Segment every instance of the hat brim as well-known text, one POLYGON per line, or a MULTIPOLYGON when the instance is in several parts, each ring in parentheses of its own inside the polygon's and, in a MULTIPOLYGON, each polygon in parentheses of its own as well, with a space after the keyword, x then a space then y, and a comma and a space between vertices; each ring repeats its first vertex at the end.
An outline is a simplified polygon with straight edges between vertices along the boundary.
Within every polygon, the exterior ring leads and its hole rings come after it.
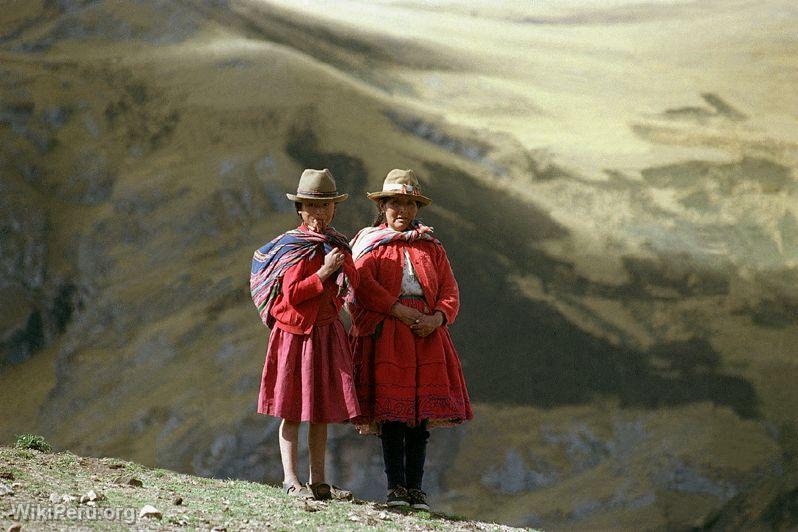
POLYGON ((390 191, 379 191, 381 192, 367 193, 367 197, 373 201, 377 202, 381 199, 398 196, 402 196, 413 199, 415 201, 419 202, 422 206, 426 206, 433 202, 431 199, 427 197, 422 195, 404 194, 400 192, 390 191))
POLYGON ((294 194, 286 193, 287 198, 292 201, 296 202, 307 201, 330 201, 336 203, 344 201, 348 199, 349 195, 345 193, 339 195, 327 197, 311 196, 300 194, 294 194))

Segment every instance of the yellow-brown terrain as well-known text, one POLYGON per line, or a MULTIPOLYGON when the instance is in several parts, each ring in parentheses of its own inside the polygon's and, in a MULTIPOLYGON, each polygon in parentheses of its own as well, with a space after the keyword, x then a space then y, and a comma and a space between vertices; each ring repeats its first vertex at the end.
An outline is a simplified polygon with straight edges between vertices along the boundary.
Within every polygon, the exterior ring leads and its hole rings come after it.
MULTIPOLYGON (((798 33, 798 10, 791 1, 704 1, 422 2, 199 0, 9 0, 0 13, 0 439, 35 431, 74 453, 113 456, 200 475, 274 481, 281 477, 274 421, 253 413, 267 335, 247 294, 252 251, 297 221, 286 197, 304 167, 329 167, 352 198, 337 212, 335 226, 349 235, 370 221, 374 208, 362 193, 377 189, 389 168, 415 168, 435 203, 421 213, 446 246, 461 287, 463 311, 452 329, 476 406, 476 420, 459 429, 434 431, 425 483, 437 508, 472 517, 545 528, 797 527, 798 419, 798 172, 798 33)), ((367 498, 384 496, 378 442, 341 426, 329 443, 332 478, 367 498)))

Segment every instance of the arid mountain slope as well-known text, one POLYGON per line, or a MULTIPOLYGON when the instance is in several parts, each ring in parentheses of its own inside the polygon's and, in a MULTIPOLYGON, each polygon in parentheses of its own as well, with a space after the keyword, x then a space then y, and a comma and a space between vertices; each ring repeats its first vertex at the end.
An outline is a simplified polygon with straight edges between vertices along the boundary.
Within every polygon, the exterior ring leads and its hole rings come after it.
MULTIPOLYGON (((59 447, 206 475, 275 481, 280 477, 274 421, 253 414, 266 336, 248 297, 247 273, 252 250, 297 221, 285 197, 304 167, 329 167, 352 198, 336 216, 336 227, 351 234, 374 214, 363 192, 377 188, 390 167, 415 167, 435 203, 422 214, 446 245, 462 290, 463 312, 452 329, 478 409, 476 421, 464 428, 435 432, 426 485, 440 506, 461 514, 542 527, 699 526, 748 492, 787 494, 796 468, 796 262, 798 256, 795 109, 779 89, 790 87, 789 38, 776 31, 793 16, 786 6, 720 2, 692 3, 617 11, 572 5, 557 12, 519 13, 508 2, 489 12, 478 2, 467 12, 453 4, 380 3, 340 2, 340 11, 297 12, 270 2, 152 1, 15 2, 0 18, 0 302, 0 440, 22 431, 43 432, 59 447), (679 54, 734 33, 734 48, 762 56, 762 65, 784 65, 784 74, 763 78, 756 65, 738 77, 738 86, 762 86, 749 94, 729 90, 734 65, 723 65, 724 48, 708 48, 705 78, 679 54), (682 23, 699 30, 698 14, 736 26, 696 40, 683 39, 670 57, 652 44, 682 23), (750 31, 770 8, 772 41, 761 42, 750 31), (627 49, 630 41, 661 25, 663 35, 635 47, 643 62, 627 49), (450 22, 463 28, 460 38, 442 30, 450 22), (379 12, 389 24, 378 32, 379 12)), ((376 498, 383 490, 377 441, 335 430, 330 465, 334 480, 376 498)))

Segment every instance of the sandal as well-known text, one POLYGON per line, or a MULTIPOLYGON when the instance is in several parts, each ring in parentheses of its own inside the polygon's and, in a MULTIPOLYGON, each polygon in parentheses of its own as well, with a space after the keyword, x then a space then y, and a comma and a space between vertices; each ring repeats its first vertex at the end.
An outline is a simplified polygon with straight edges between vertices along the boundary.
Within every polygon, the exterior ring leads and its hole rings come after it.
POLYGON ((293 485, 282 485, 285 490, 286 494, 292 497, 307 499, 313 498, 314 494, 307 487, 303 486, 297 487, 293 485))
POLYGON ((331 489, 331 494, 332 498, 336 500, 347 501, 351 501, 354 499, 353 494, 351 491, 343 489, 332 484, 331 489))
POLYGON ((307 487, 312 493, 313 498, 317 500, 329 500, 333 498, 331 485, 323 482, 319 482, 314 484, 308 484, 307 487))

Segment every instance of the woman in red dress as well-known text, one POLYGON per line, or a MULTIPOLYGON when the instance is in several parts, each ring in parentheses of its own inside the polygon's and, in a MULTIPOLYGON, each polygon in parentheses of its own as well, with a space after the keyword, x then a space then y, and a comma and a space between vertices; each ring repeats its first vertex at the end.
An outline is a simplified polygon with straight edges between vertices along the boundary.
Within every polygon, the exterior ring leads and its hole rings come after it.
POLYGON ((279 236, 256 251, 253 259, 250 282, 252 296, 263 321, 271 330, 258 401, 258 412, 281 418, 279 441, 284 474, 284 487, 289 494, 320 499, 351 497, 351 493, 329 485, 325 480, 325 457, 328 423, 342 423, 358 416, 359 410, 352 375, 352 356, 345 330, 338 315, 346 290, 357 287, 359 276, 354 266, 346 238, 330 226, 337 203, 346 199, 348 194, 338 194, 332 174, 326 170, 304 170, 296 194, 286 194, 293 201, 302 220, 300 226, 279 236), (308 441, 310 464, 308 487, 299 482, 296 467, 299 427, 301 422, 309 422, 308 441))
POLYGON ((429 427, 458 424, 473 417, 460 362, 447 327, 455 321, 459 308, 459 291, 444 248, 432 234, 432 229, 415 220, 418 210, 432 201, 420 193, 418 180, 412 170, 392 170, 385 179, 382 191, 368 194, 379 206, 379 216, 373 227, 363 228, 351 242, 360 282, 349 307, 354 322, 350 334, 354 357, 355 382, 362 415, 356 423, 370 428, 360 431, 380 433, 388 485, 388 505, 428 509, 422 482, 429 427))

